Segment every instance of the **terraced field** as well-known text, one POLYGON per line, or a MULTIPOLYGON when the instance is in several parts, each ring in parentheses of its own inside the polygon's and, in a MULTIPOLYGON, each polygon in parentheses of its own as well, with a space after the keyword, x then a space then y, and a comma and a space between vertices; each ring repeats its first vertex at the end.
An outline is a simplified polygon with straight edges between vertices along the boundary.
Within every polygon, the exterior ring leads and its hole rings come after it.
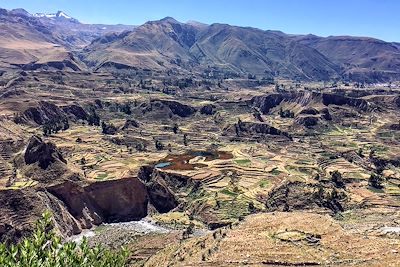
MULTIPOLYGON (((121 86, 113 76, 98 73, 95 77, 84 77, 85 83, 92 84, 92 90, 83 89, 65 77, 65 83, 51 87, 49 82, 37 85, 36 77, 47 81, 49 74, 30 74, 14 89, 32 88, 24 102, 12 97, 1 111, 0 136, 0 191, 7 200, 10 194, 21 203, 35 194, 37 206, 54 208, 63 231, 70 235, 100 223, 139 219, 147 215, 150 220, 174 230, 164 236, 173 248, 150 244, 151 249, 135 256, 142 264, 146 261, 160 251, 160 256, 181 255, 185 264, 196 266, 201 262, 208 266, 223 264, 227 266, 244 264, 248 253, 253 259, 266 258, 266 262, 255 260, 247 263, 277 265, 339 263, 362 264, 366 256, 349 258, 330 233, 307 228, 314 218, 329 228, 331 223, 349 240, 361 240, 355 234, 374 236, 374 241, 362 243, 361 249, 378 248, 389 234, 378 232, 383 227, 397 227, 400 198, 400 147, 397 99, 390 90, 376 98, 358 98, 337 94, 334 88, 325 88, 322 94, 315 84, 308 84, 302 89, 279 91, 272 85, 253 88, 214 88, 210 91, 202 91, 197 87, 178 90, 176 94, 165 94, 158 87, 166 77, 152 76, 153 87, 134 86, 116 93, 112 89, 121 86), (253 215, 265 212, 261 217, 276 225, 288 215, 288 223, 305 218, 303 224, 287 229, 264 228, 252 225, 253 215), (243 235, 247 235, 240 247, 241 257, 230 260, 226 255, 232 252, 231 242, 237 242, 243 235), (276 251, 267 257, 250 243, 257 239, 266 237, 265 249, 276 251), (312 260, 303 252, 300 259, 295 258, 297 246, 316 255, 317 260, 312 260), (191 256, 183 252, 192 242, 196 242, 191 256), (318 235, 329 237, 333 243, 323 244, 318 235), (254 236, 246 231, 254 228, 260 232, 254 236), (287 257, 286 261, 278 261, 278 254, 287 257), (33 94, 38 97, 34 101, 28 98, 33 94), (275 242, 282 253, 272 247, 275 242), (335 260, 333 255, 340 255, 341 260, 335 260), (223 232, 229 237, 226 244, 223 232), (216 248, 221 249, 221 254, 214 252, 216 248), (376 218, 381 215, 383 224, 376 218), (53 101, 46 101, 51 96, 53 101)), ((128 240, 119 233, 110 240, 126 243, 132 247, 144 246, 141 237, 128 240)), ((41 213, 26 203, 20 213, 41 213)), ((21 225, 28 226, 37 214, 21 218, 21 225)), ((3 208, 4 214, 16 212, 11 204, 3 208)), ((133 84, 140 84, 136 76, 125 76, 133 84)), ((149 236, 150 240, 159 241, 162 236, 149 236)), ((281 81, 290 89, 292 81, 281 81)), ((13 221, 8 220, 12 228, 16 226, 13 221)))

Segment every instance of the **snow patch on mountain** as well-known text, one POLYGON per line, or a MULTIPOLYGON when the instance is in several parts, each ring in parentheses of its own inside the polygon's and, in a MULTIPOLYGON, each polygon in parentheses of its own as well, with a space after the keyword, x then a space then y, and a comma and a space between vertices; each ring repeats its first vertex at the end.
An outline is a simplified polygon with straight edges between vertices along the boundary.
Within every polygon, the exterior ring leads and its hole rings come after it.
POLYGON ((51 18, 60 18, 69 19, 73 19, 72 17, 68 16, 65 12, 61 11, 56 12, 58 13, 47 14, 43 13, 37 13, 33 15, 36 17, 37 17, 44 18, 42 17, 51 18))

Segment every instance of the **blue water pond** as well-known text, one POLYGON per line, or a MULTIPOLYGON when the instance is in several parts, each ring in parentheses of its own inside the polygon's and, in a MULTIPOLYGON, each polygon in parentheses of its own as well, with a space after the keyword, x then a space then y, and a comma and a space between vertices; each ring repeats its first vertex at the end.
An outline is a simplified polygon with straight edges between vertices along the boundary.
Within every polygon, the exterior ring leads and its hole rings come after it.
POLYGON ((155 167, 158 168, 163 168, 167 167, 171 165, 171 162, 163 162, 156 164, 155 167))

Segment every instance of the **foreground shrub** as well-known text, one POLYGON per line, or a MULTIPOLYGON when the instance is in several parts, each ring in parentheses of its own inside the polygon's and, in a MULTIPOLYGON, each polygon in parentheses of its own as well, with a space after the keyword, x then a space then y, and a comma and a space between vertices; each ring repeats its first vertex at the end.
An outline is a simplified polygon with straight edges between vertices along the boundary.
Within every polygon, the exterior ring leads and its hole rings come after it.
POLYGON ((16 245, 12 245, 0 244, 0 266, 9 267, 73 267, 77 266, 82 267, 113 267, 126 266, 127 256, 127 252, 123 247, 121 252, 113 252, 100 246, 90 247, 85 237, 79 245, 74 242, 67 242, 63 243, 60 236, 56 235, 53 229, 51 214, 47 211, 36 224, 35 230, 31 237, 26 238, 16 245))

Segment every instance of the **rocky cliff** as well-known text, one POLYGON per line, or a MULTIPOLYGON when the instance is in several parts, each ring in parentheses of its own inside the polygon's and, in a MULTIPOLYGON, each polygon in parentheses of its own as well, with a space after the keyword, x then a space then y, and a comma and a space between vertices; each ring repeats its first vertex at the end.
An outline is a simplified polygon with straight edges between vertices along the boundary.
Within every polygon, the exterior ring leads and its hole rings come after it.
POLYGON ((89 229, 95 225, 105 223, 138 220, 146 216, 147 212, 148 197, 147 192, 143 184, 135 177, 130 178, 86 184, 74 181, 66 181, 47 187, 42 187, 4 190, 0 191, 0 200, 3 204, 0 210, 0 241, 9 241, 14 242, 27 235, 32 231, 35 222, 45 210, 50 210, 53 214, 54 219, 57 230, 65 236, 79 233, 84 229, 89 229))

